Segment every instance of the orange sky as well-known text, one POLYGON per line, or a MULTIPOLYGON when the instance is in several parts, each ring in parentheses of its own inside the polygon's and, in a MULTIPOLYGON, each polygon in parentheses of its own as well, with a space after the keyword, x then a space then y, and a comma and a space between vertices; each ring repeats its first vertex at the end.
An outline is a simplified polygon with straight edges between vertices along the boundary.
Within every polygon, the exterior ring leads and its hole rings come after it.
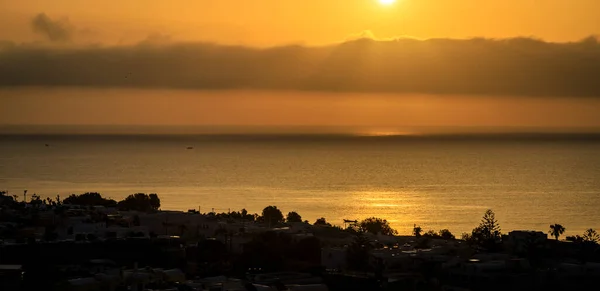
POLYGON ((76 40, 82 42, 99 42, 113 44, 138 41, 152 34, 162 34, 178 40, 204 40, 227 43, 261 46, 295 43, 312 44, 321 44, 341 41, 351 35, 367 30, 382 38, 403 35, 408 35, 423 38, 441 37, 446 38, 535 36, 550 41, 569 41, 600 33, 600 23, 597 19, 600 8, 600 0, 514 0, 492 1, 470 0, 398 0, 394 5, 384 6, 373 0, 175 0, 168 1, 150 0, 115 0, 93 1, 69 0, 0 0, 0 40, 29 41, 37 39, 31 31, 29 22, 35 14, 45 13, 54 18, 68 17, 71 23, 77 27, 76 40))
POLYGON ((595 77, 600 73, 600 42, 593 38, 578 43, 567 43, 600 33, 600 0, 515 0, 493 1, 471 0, 399 0, 389 7, 374 0, 116 0, 93 1, 71 0, 0 0, 0 102, 0 124, 237 124, 250 125, 495 126, 600 127, 600 94, 595 77), (348 40, 375 35, 378 42, 348 40), (214 46, 203 41, 241 46, 214 46), (410 38, 388 41, 397 36, 409 36, 423 41, 410 38), (290 46, 268 49, 255 49, 250 47, 290 46), (493 40, 518 36, 528 37, 508 40, 493 40))

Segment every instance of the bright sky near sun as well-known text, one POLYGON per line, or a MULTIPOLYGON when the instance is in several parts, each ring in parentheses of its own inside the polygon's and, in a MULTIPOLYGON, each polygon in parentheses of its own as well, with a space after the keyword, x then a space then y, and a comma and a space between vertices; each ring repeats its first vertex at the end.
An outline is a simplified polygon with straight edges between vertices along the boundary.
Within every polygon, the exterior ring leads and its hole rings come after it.
POLYGON ((578 40, 590 35, 600 33, 600 23, 597 19, 597 13, 600 9, 600 0, 514 0, 492 1, 470 0, 397 0, 387 4, 390 0, 176 0, 167 1, 157 0, 114 0, 92 1, 70 0, 0 0, 0 40, 33 41, 36 37, 31 30, 30 23, 33 16, 39 13, 45 13, 53 19, 68 17, 71 24, 77 28, 76 40, 80 42, 109 43, 115 44, 139 41, 151 34, 158 34, 182 41, 195 40, 262 46, 294 43, 321 44, 341 41, 354 34, 369 30, 376 36, 384 38, 402 35, 407 35, 421 38, 446 37, 450 38, 535 36, 550 41, 565 41, 578 40))
POLYGON ((381 4, 386 5, 390 5, 396 2, 395 0, 378 0, 381 4))

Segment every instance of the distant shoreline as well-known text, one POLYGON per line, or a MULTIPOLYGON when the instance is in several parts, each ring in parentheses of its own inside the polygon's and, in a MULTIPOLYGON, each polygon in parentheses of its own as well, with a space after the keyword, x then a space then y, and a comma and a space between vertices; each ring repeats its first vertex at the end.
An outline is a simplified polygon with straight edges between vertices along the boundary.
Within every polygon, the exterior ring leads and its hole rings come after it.
POLYGON ((0 140, 5 141, 56 141, 63 140, 86 141, 92 140, 155 141, 167 140, 178 141, 233 141, 247 142, 256 141, 375 141, 379 142, 390 141, 504 141, 565 141, 588 142, 600 142, 600 132, 583 132, 561 133, 535 132, 518 132, 516 133, 460 133, 456 134, 448 133, 426 134, 374 134, 330 133, 214 133, 190 134, 174 133, 170 134, 136 133, 79 133, 75 134, 59 133, 0 133, 0 140))
POLYGON ((149 136, 153 135, 176 136, 180 135, 187 136, 314 136, 323 137, 327 136, 342 137, 413 137, 482 136, 520 136, 533 135, 540 136, 559 135, 563 136, 584 135, 600 135, 600 127, 541 127, 519 126, 350 126, 309 126, 293 125, 289 126, 265 125, 250 125, 246 126, 228 125, 51 125, 0 124, 0 136, 59 135, 67 136, 76 135, 115 136, 129 135, 134 136, 149 136))

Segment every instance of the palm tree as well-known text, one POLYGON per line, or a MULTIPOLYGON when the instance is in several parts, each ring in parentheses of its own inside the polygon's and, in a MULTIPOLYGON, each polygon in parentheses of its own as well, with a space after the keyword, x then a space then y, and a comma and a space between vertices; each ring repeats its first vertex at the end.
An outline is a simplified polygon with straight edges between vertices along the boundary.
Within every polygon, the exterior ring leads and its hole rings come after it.
POLYGON ((600 236, 596 231, 596 230, 589 228, 591 229, 587 229, 583 236, 582 235, 583 241, 588 242, 598 243, 600 240, 600 236))
POLYGON ((561 235, 565 232, 565 227, 559 224, 554 224, 549 226, 551 227, 550 228, 549 233, 553 236, 554 236, 557 241, 561 235))

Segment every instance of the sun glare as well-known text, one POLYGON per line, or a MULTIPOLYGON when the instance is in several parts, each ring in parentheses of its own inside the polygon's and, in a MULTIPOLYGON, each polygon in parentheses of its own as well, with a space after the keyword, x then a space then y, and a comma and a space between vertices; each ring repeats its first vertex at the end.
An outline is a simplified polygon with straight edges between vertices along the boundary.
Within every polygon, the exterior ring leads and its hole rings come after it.
POLYGON ((396 2, 396 0, 378 0, 380 4, 385 5, 390 5, 396 2))

